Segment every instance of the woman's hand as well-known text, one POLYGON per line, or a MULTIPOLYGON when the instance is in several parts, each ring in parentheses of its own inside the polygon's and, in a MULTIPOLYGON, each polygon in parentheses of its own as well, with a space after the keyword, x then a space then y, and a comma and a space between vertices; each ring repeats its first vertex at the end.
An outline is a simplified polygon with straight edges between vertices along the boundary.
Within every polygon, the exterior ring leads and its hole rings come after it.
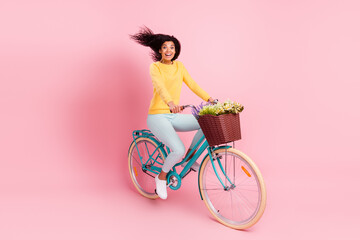
POLYGON ((216 104, 216 102, 211 96, 208 100, 208 102, 213 103, 211 104, 216 104))
POLYGON ((170 101, 168 104, 169 107, 171 112, 174 113, 178 113, 182 111, 181 107, 178 105, 176 105, 172 102, 174 101, 170 101))

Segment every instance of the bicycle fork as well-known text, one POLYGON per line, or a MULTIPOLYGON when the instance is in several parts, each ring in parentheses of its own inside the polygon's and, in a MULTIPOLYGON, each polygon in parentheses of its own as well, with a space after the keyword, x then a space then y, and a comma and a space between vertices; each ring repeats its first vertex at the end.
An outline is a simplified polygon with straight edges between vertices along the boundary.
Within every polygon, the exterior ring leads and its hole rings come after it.
MULTIPOLYGON (((223 166, 220 160, 222 158, 208 147, 208 153, 210 157, 211 163, 214 171, 218 179, 222 185, 225 191, 227 191, 236 187, 229 178, 225 171, 223 166), (229 183, 229 185, 225 184, 224 183, 221 178, 219 174, 215 165, 215 163, 216 161, 221 171, 229 183)), ((226 159, 225 160, 226 162, 226 159)))

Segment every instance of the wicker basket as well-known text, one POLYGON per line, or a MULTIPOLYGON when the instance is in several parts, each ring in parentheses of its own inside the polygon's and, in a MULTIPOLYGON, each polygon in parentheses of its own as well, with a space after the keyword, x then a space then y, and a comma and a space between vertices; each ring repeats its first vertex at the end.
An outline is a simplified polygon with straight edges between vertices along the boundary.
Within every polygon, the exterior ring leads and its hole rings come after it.
POLYGON ((241 139, 240 122, 239 113, 237 114, 225 114, 217 116, 209 115, 204 115, 199 117, 198 121, 201 128, 210 146, 218 145, 230 142, 241 139))

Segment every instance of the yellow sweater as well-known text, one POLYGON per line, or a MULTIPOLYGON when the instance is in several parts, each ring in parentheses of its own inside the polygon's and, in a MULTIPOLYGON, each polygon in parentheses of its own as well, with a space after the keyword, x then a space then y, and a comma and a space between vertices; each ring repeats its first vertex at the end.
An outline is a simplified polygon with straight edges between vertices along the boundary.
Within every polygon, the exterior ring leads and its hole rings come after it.
POLYGON ((150 67, 150 73, 152 81, 153 87, 153 97, 151 101, 149 110, 148 114, 157 114, 170 113, 169 107, 167 104, 172 100, 177 106, 179 103, 181 90, 183 82, 197 95, 205 101, 207 101, 210 97, 208 93, 207 93, 193 80, 184 66, 180 61, 174 60, 172 65, 164 64, 158 61, 151 64, 150 67))

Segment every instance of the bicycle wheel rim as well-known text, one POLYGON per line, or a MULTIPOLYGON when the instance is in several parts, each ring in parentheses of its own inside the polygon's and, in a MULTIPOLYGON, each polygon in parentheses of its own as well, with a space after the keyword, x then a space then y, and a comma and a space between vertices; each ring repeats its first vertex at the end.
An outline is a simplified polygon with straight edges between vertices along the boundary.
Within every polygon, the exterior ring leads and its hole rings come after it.
MULTIPOLYGON (((134 142, 129 152, 129 170, 131 178, 135 186, 140 193, 144 196, 148 198, 156 198, 159 196, 155 192, 156 187, 154 177, 155 179, 156 174, 152 172, 143 169, 143 165, 140 159, 139 152, 142 157, 143 161, 149 159, 149 155, 155 151, 156 147, 155 143, 149 139, 144 138, 140 138, 136 140, 137 144, 137 149, 134 142)), ((154 156, 163 162, 164 157, 161 151, 159 149, 155 152, 154 156)), ((157 163, 152 163, 150 162, 146 168, 150 168, 149 167, 154 164, 155 166, 162 167, 157 163)))
POLYGON ((261 174, 253 162, 244 154, 239 151, 232 149, 222 149, 215 152, 221 157, 220 161, 224 170, 227 174, 229 179, 227 179, 220 168, 216 160, 214 165, 219 175, 226 187, 231 187, 229 180, 236 185, 234 188, 230 188, 226 191, 216 175, 209 157, 205 160, 204 165, 200 171, 200 190, 207 207, 214 217, 223 224, 231 228, 242 229, 248 228, 256 223, 260 218, 264 210, 266 198, 265 186, 261 174))

